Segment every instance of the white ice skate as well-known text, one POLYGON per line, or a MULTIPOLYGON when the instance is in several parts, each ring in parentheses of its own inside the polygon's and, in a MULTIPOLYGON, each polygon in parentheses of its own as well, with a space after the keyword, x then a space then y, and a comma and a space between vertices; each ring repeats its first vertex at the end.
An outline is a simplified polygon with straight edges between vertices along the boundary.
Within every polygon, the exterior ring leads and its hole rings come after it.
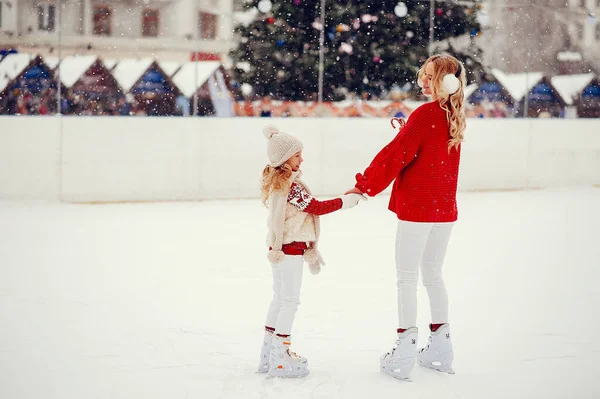
POLYGON ((410 381, 410 374, 415 365, 417 349, 418 330, 416 327, 412 327, 401 333, 398 333, 398 338, 396 341, 396 346, 389 352, 383 355, 380 360, 380 367, 381 371, 393 377, 401 380, 410 381))
POLYGON ((272 341, 270 356, 270 367, 268 373, 267 378, 273 378, 277 377, 284 378, 295 378, 304 377, 309 374, 307 359, 289 351, 289 347, 291 342, 290 337, 284 338, 274 335, 272 341))
POLYGON ((267 373, 269 370, 269 359, 273 334, 273 333, 269 331, 265 331, 265 333, 261 349, 259 365, 258 368, 257 373, 267 373))
POLYGON ((451 338, 450 333, 449 324, 446 323, 439 327, 435 332, 431 332, 428 344, 423 348, 419 350, 418 357, 418 363, 422 366, 434 369, 438 371, 454 374, 452 367, 453 358, 454 358, 451 338))

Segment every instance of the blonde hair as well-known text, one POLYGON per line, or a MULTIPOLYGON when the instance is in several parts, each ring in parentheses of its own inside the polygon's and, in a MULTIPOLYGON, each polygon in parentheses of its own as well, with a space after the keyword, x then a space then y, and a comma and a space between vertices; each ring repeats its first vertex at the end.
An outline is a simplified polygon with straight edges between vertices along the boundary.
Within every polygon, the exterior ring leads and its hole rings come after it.
POLYGON ((270 195, 274 192, 283 190, 289 188, 289 180, 292 174, 292 168, 287 164, 285 163, 277 167, 273 167, 267 164, 262 173, 261 186, 261 196, 263 204, 268 208, 268 200, 270 195))
POLYGON ((463 133, 466 127, 466 118, 463 104, 464 98, 464 89, 466 85, 466 74, 465 69, 455 57, 448 55, 433 55, 425 62, 418 72, 418 80, 420 81, 425 73, 425 68, 430 62, 433 63, 434 74, 431 80, 431 84, 433 99, 439 102, 441 108, 445 110, 450 132, 450 139, 448 142, 448 151, 454 146, 457 150, 464 137, 463 133), (444 76, 449 74, 454 75, 459 71, 460 67, 460 73, 457 77, 459 81, 459 90, 452 94, 447 93, 443 87, 442 83, 444 76))

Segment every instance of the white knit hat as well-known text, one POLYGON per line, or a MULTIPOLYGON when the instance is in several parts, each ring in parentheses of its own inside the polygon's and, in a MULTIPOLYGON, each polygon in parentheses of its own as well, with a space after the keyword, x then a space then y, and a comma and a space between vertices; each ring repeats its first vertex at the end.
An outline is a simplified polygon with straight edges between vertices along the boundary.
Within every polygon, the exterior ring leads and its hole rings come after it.
POLYGON ((283 164, 295 154, 303 149, 303 145, 302 142, 292 135, 280 132, 278 128, 272 125, 269 125, 264 128, 263 132, 268 141, 267 149, 267 153, 269 160, 269 165, 273 167, 277 167, 283 164))

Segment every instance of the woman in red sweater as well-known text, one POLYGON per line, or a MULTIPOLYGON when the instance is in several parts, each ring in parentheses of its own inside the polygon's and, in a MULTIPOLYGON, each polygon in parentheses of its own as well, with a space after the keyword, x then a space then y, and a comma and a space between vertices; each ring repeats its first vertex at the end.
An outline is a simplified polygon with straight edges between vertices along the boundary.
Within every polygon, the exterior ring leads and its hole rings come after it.
POLYGON ((412 113, 395 138, 378 153, 364 172, 356 175, 356 186, 347 193, 365 193, 372 197, 381 192, 394 181, 389 208, 399 218, 395 252, 397 275, 399 329, 395 347, 381 357, 380 366, 382 371, 396 378, 408 380, 417 358, 421 365, 452 374, 453 352, 448 321, 448 298, 441 271, 447 246, 457 214, 456 196, 461 144, 466 123, 463 105, 465 81, 465 70, 457 59, 448 55, 434 55, 427 60, 418 73, 418 82, 424 94, 431 97, 432 101, 421 106, 412 113), (430 335, 428 344, 417 352, 418 329, 416 325, 417 309, 417 296, 416 292, 419 269, 430 299, 431 311, 430 335))

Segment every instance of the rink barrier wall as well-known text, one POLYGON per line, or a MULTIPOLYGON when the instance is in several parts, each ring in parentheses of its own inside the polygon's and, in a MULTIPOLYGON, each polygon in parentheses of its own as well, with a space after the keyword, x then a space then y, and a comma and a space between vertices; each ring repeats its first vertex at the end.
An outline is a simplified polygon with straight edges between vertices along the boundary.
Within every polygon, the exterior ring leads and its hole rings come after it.
MULTIPOLYGON (((161 201, 257 198, 260 175, 266 163, 266 142, 261 129, 271 122, 282 130, 297 135, 304 143, 304 176, 315 195, 332 196, 342 193, 353 185, 355 173, 363 171, 373 157, 395 134, 387 118, 237 118, 113 117, 0 117, 0 199, 17 200, 27 199, 78 202, 161 201)), ((573 186, 600 185, 600 120, 469 119, 462 154, 459 190, 505 190, 573 186)))

